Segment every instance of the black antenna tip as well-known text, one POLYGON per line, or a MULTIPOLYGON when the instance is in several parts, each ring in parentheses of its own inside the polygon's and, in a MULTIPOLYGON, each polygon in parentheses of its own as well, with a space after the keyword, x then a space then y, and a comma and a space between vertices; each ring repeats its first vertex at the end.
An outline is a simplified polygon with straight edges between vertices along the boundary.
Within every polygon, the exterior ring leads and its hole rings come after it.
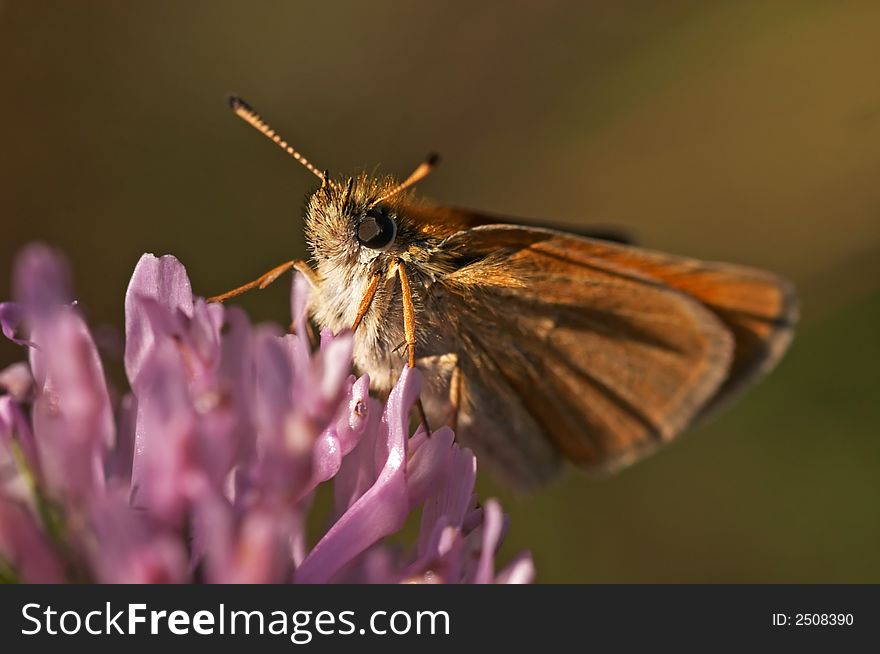
POLYGON ((430 166, 436 166, 440 161, 440 154, 433 152, 428 154, 426 161, 430 166))
POLYGON ((248 103, 238 96, 233 94, 229 94, 231 95, 227 95, 226 100, 228 105, 233 111, 237 111, 239 109, 244 109, 252 112, 253 110, 248 103))

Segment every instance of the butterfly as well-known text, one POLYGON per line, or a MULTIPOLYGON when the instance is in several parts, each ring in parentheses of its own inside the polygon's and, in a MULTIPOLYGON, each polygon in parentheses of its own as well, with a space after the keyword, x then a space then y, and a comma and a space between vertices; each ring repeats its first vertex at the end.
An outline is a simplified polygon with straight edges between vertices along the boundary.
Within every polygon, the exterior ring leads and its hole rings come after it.
POLYGON ((791 283, 774 273, 739 265, 699 260, 636 247, 604 232, 570 232, 539 223, 431 203, 415 196, 412 188, 436 166, 432 155, 403 181, 364 174, 334 179, 308 162, 238 97, 229 100, 233 111, 285 150, 322 181, 306 203, 305 233, 314 266, 298 259, 283 263, 254 281, 209 300, 224 301, 252 288, 263 288, 290 269, 302 271, 312 286, 309 311, 317 326, 337 332, 351 328, 355 334, 354 363, 379 394, 390 390, 405 365, 419 367, 425 378, 419 409, 425 426, 449 424, 483 464, 512 486, 528 489, 557 475, 565 459, 592 471, 614 471, 637 461, 731 401, 774 367, 791 342, 798 315, 797 295, 791 283))

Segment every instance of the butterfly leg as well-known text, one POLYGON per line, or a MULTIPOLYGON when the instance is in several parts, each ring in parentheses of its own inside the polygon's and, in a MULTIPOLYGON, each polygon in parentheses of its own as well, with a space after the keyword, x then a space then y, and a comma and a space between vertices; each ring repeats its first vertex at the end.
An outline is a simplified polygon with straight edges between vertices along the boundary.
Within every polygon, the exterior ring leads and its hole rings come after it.
POLYGON ((408 354, 408 367, 412 368, 415 367, 415 315, 413 302, 407 275, 404 266, 398 262, 397 270, 401 286, 402 300, 403 304, 404 330, 408 354))
POLYGON ((352 332, 356 332, 371 305, 377 289, 380 278, 380 273, 376 273, 371 276, 370 282, 358 308, 357 314, 352 326, 352 332))
POLYGON ((460 368, 456 365, 453 369, 450 377, 449 398, 451 409, 451 428, 457 434, 462 397, 462 377, 460 368))
POLYGON ((225 293, 207 298, 207 302, 222 302, 254 289, 263 289, 279 278, 283 274, 289 270, 295 269, 303 274, 309 282, 312 287, 316 287, 320 284, 317 275, 308 265, 304 260, 291 260, 280 265, 267 272, 251 282, 243 285, 225 293))
MULTIPOLYGON (((410 287, 405 269, 401 262, 397 262, 397 271, 401 286, 401 292, 403 305, 404 323, 404 332, 408 353, 408 367, 412 368, 415 367, 415 314, 410 287)), ((427 433, 430 437, 431 431, 421 397, 419 397, 416 404, 419 414, 421 422, 424 426, 427 433)))

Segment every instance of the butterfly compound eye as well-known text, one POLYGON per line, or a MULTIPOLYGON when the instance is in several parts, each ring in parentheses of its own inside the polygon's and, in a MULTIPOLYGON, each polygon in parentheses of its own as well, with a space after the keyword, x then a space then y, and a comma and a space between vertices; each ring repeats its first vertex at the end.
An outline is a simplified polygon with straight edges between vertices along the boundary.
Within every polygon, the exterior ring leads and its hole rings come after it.
POLYGON ((393 241, 396 235, 396 224, 386 213, 379 209, 370 209, 358 225, 357 235, 359 242, 366 247, 379 250, 387 248, 393 241))

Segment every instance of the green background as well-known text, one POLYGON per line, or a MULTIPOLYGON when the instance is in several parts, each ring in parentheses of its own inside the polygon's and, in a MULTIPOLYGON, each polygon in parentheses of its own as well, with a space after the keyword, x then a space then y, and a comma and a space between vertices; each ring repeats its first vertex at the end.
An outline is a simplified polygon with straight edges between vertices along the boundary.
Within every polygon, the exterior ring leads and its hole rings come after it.
MULTIPOLYGON (((792 349, 775 374, 725 414, 656 456, 612 479, 596 481, 570 469, 560 482, 528 496, 512 494, 482 478, 482 493, 499 495, 513 521, 502 559, 527 546, 534 552, 541 582, 880 582, 880 239, 880 4, 873 2, 694 1, 661 2, 0 2, 0 289, 5 297, 13 254, 26 242, 39 238, 63 248, 73 263, 79 297, 93 325, 121 325, 124 288, 141 252, 174 253, 187 265, 197 293, 207 295, 228 289, 305 250, 300 220, 303 197, 315 180, 232 116, 222 102, 227 91, 239 92, 319 167, 343 173, 365 168, 405 174, 430 150, 439 150, 445 162, 420 190, 437 201, 562 222, 622 224, 654 249, 766 267, 792 277, 802 293, 803 321, 792 349)), ((287 320, 286 283, 240 301, 257 320, 287 320)), ((0 362, 21 358, 21 352, 4 342, 0 362)))

